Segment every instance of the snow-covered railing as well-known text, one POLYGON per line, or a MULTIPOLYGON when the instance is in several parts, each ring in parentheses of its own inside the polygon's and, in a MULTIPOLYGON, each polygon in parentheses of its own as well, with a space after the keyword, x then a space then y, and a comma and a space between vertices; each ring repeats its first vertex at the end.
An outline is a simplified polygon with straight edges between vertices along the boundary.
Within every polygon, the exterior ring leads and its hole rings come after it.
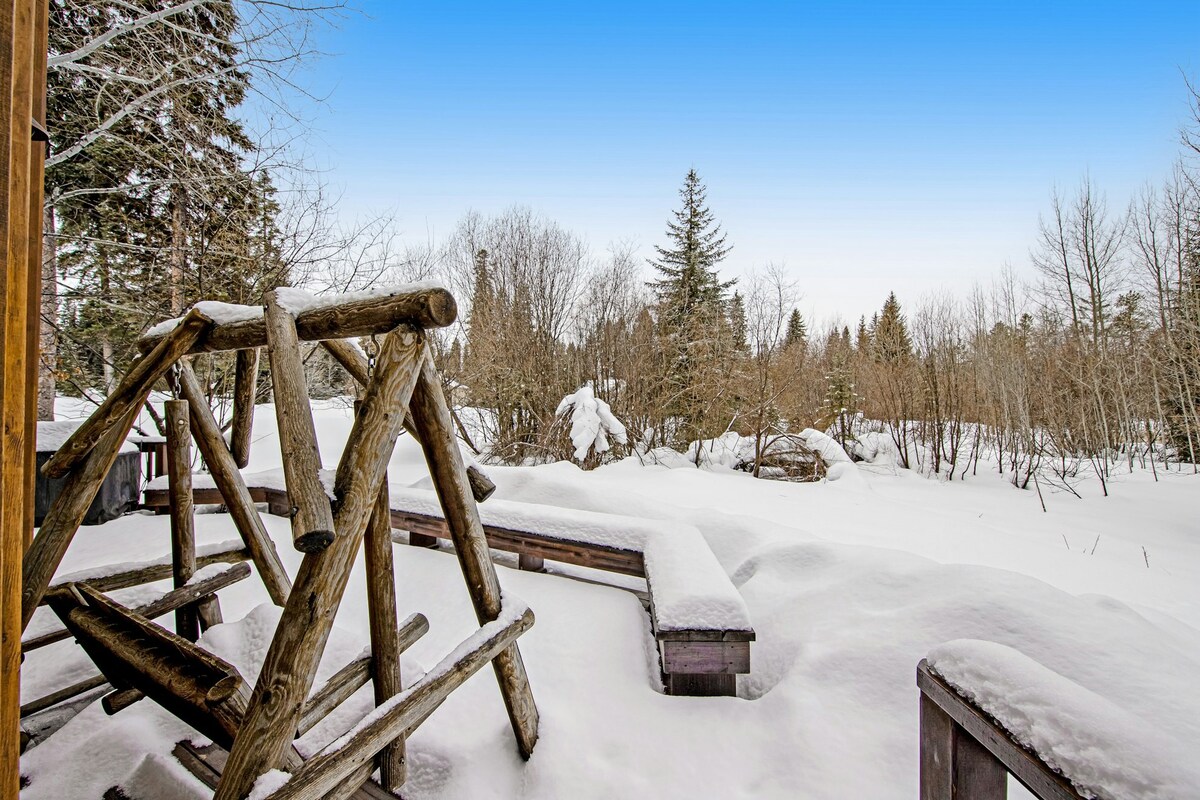
MULTIPOLYGON (((520 554, 522 568, 539 568, 543 559, 646 578, 651 600, 651 622, 660 653, 666 692, 675 695, 735 695, 737 675, 750 672, 750 642, 756 638, 746 605, 697 528, 687 524, 492 499, 478 508, 489 547, 520 554)), ((393 487, 390 492, 393 528, 409 531, 412 540, 429 544, 449 537, 435 491, 426 489, 393 487)), ((267 504, 270 513, 287 517, 291 507, 279 471, 244 474, 253 501, 267 504)), ((193 480, 193 493, 196 504, 222 502, 209 477, 197 474, 193 480)), ((151 482, 145 493, 146 507, 166 508, 166 488, 162 479, 151 482)))
POLYGON ((1180 746, 1154 726, 1009 647, 992 642, 959 640, 936 647, 917 667, 917 683, 920 690, 920 800, 1001 800, 1007 796, 1007 777, 1010 773, 1040 800, 1113 800, 1130 797, 1167 799, 1194 795, 1200 775, 1180 746))

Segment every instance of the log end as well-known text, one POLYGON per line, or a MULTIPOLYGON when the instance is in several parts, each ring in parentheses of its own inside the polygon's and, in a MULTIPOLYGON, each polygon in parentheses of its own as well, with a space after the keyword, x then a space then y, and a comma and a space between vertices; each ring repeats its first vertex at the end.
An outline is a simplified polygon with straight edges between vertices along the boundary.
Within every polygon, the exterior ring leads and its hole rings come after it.
POLYGON ((293 543, 296 550, 303 553, 311 553, 323 551, 333 542, 334 536, 334 532, 329 530, 317 530, 301 534, 293 539, 293 543))
POLYGON ((453 296, 449 291, 440 288, 431 290, 426 295, 425 304, 430 324, 429 327, 446 327, 452 324, 457 318, 457 304, 453 296))
POLYGON ((241 689, 244 681, 240 674, 233 672, 218 680, 208 691, 205 697, 205 702, 210 705, 220 704, 234 695, 241 689))

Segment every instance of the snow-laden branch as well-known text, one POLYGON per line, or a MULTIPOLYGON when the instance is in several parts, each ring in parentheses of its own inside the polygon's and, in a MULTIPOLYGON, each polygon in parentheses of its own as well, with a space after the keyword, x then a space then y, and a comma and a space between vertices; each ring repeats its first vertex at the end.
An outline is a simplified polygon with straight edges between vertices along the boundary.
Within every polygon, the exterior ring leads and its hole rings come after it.
POLYGON ((47 62, 48 69, 53 70, 83 59, 96 52, 115 39, 208 3, 212 0, 184 0, 184 2, 139 17, 95 37, 71 52, 50 56, 47 62))

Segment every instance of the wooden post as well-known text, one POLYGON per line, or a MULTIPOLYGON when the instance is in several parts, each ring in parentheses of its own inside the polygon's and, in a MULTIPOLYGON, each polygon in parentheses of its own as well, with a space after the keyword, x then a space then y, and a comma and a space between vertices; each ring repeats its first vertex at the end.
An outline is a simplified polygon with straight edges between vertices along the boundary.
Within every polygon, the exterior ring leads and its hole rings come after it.
POLYGON ((960 727, 926 695, 922 693, 920 703, 920 800, 1003 800, 1007 795, 1007 774, 1002 764, 960 727))
POLYGON ((328 546, 334 537, 334 523, 330 502, 320 478, 321 459, 304 376, 304 367, 293 317, 280 304, 276 291, 268 291, 263 299, 276 413, 285 478, 291 507, 290 515, 294 548, 301 552, 317 552, 328 546))
MULTIPOLYGON (((420 376, 410 409, 414 425, 419 433, 425 456, 471 597, 480 624, 495 620, 501 611, 501 592, 476 505, 469 491, 462 459, 453 430, 449 412, 432 359, 426 358, 422 364, 420 376)), ((529 758, 537 741, 539 717, 520 652, 515 643, 502 651, 493 661, 493 666, 522 758, 529 758)))
POLYGON ((60 493, 48 510, 40 530, 23 557, 22 630, 27 626, 35 610, 42 600, 50 581, 98 490, 112 466, 129 430, 137 416, 141 405, 150 390, 146 387, 143 394, 127 409, 125 417, 107 431, 85 457, 69 474, 60 493))
POLYGON ((257 391, 258 369, 258 348, 237 350, 236 358, 232 425, 230 435, 230 449, 235 462, 239 468, 244 468, 249 464, 254 407, 257 391))
POLYGON ((510 647, 517 637, 533 625, 534 619, 532 611, 525 607, 522 614, 503 627, 499 626, 476 644, 456 662, 446 668, 441 663, 406 693, 405 697, 362 727, 339 747, 325 750, 308 760, 283 787, 268 796, 268 800, 319 800, 357 774, 384 746, 398 737, 409 733, 435 710, 450 693, 500 652, 510 647))
MULTIPOLYGON (((457 316, 456 302, 448 291, 439 287, 429 287, 396 294, 381 294, 349 300, 330 305, 318 305, 296 314, 297 333, 300 341, 317 341, 384 334, 404 324, 423 329, 444 327, 453 323, 457 316)), ((209 333, 193 345, 189 353, 212 352, 260 347, 267 344, 265 320, 260 318, 215 325, 209 333)), ((154 347, 164 335, 142 336, 138 343, 139 349, 144 352, 154 347)))
MULTIPOLYGON (((170 400, 165 402, 170 524, 171 534, 173 585, 177 589, 185 585, 195 572, 196 563, 191 471, 190 427, 187 401, 170 400)), ((181 608, 175 611, 175 629, 177 634, 191 641, 199 639, 198 619, 194 609, 181 608)))
MULTIPOLYGON (((370 634, 373 663, 373 684, 376 707, 382 705, 403 690, 401 675, 393 547, 391 539, 390 511, 388 481, 385 473, 365 535, 364 548, 370 634)), ((381 751, 377 759, 383 788, 393 793, 398 792, 406 778, 406 751, 403 737, 398 737, 381 751)))
POLYGON ((152 387, 205 332, 212 324, 211 318, 193 308, 174 330, 165 336, 152 351, 136 362, 118 386, 68 439, 42 467, 43 474, 52 478, 62 477, 81 460, 107 430, 115 425, 132 409, 139 410, 152 387))
MULTIPOLYGON (((360 385, 365 387, 369 381, 367 360, 358 349, 347 341, 339 339, 322 340, 321 344, 360 385)), ((483 470, 473 464, 467 467, 468 478, 474 498, 479 504, 485 501, 496 491, 496 485, 483 470)), ((436 547, 436 538, 417 535, 417 539, 411 539, 410 543, 415 546, 436 547)), ((413 426, 410 414, 405 420, 405 430, 419 441, 420 435, 413 426)))
POLYGON ((374 375, 357 414, 336 473, 335 492, 339 504, 335 519, 335 539, 325 550, 305 555, 255 686, 241 730, 235 740, 215 800, 239 800, 248 794, 258 775, 281 764, 286 748, 291 742, 371 512, 424 359, 424 332, 404 325, 386 336, 374 375))
POLYGON ((243 479, 235 464, 191 366, 181 361, 179 372, 180 389, 189 404, 191 429, 197 444, 225 501, 230 514, 250 552, 269 595, 275 604, 284 606, 291 586, 277 552, 251 499, 243 479))

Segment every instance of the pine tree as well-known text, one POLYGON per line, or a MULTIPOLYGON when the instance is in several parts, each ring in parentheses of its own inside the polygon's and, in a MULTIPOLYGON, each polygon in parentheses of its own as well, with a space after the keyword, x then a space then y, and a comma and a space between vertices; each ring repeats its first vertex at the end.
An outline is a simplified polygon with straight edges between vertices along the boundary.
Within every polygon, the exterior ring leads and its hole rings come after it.
POLYGON ((743 354, 749 351, 747 332, 747 320, 744 301, 740 293, 734 292, 729 303, 729 322, 734 350, 743 354))
POLYGON ((807 328, 805 320, 798 309, 794 309, 789 316, 785 334, 784 343, 784 348, 790 348, 794 346, 799 346, 803 347, 807 341, 807 328))
POLYGON ((667 237, 672 246, 655 248, 659 257, 649 262, 663 276, 649 285, 656 291, 661 320, 674 330, 683 327, 699 310, 718 308, 722 303, 726 293, 735 281, 719 281, 715 267, 732 249, 726 245, 726 237, 705 204, 707 190, 693 168, 688 173, 680 192, 683 207, 673 212, 674 219, 667 222, 667 237))
POLYGON ((873 340, 875 359, 887 363, 901 363, 912 356, 912 341, 907 329, 907 324, 895 294, 891 292, 884 304, 878 319, 873 326, 873 340))

